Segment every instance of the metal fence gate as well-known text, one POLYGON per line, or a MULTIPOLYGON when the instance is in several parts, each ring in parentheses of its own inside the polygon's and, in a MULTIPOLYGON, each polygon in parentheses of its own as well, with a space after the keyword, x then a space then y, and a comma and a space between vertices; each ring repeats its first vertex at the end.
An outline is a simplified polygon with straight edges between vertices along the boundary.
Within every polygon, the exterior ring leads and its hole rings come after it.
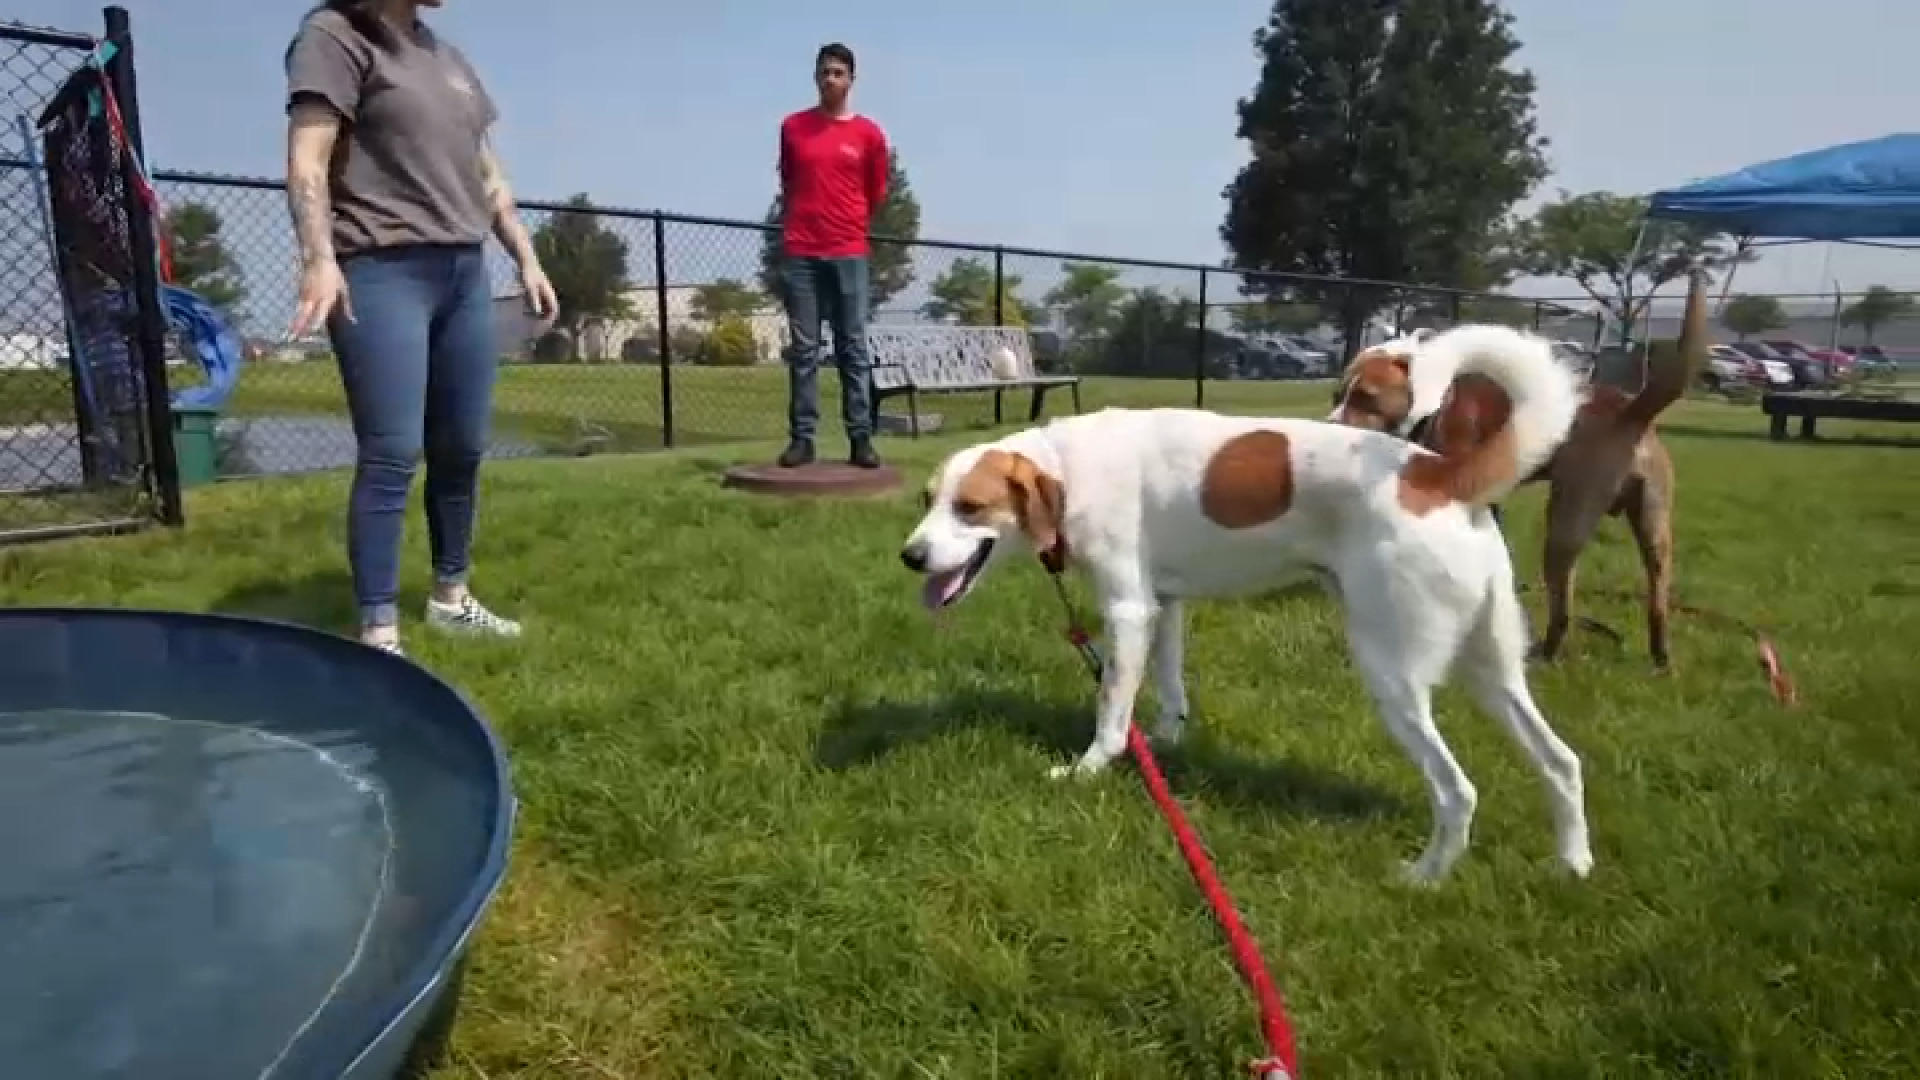
POLYGON ((166 373, 167 325, 159 291, 160 271, 152 189, 145 176, 127 13, 110 6, 103 38, 0 24, 0 98, 8 108, 5 135, 29 165, 0 172, 0 414, 0 543, 132 530, 155 521, 178 525, 182 519, 166 373))

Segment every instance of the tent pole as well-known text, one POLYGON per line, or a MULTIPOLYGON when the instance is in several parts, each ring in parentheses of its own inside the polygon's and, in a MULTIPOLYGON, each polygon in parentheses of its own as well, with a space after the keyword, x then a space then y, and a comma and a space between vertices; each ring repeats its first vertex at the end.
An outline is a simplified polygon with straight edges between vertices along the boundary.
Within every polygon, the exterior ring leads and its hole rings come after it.
POLYGON ((1745 253, 1752 248, 1752 235, 1743 234, 1737 241, 1735 251, 1730 264, 1728 274, 1722 285, 1715 307, 1714 317, 1718 318, 1723 311, 1729 292, 1745 253))

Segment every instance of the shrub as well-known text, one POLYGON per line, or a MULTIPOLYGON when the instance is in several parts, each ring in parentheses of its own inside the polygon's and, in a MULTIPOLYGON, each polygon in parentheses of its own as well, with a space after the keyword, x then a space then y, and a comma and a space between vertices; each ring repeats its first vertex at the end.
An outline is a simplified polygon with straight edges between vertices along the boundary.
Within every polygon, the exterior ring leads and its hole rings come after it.
POLYGON ((727 314, 714 321, 713 328, 706 336, 701 363, 712 366, 752 366, 762 361, 761 350, 750 323, 741 315, 727 314))

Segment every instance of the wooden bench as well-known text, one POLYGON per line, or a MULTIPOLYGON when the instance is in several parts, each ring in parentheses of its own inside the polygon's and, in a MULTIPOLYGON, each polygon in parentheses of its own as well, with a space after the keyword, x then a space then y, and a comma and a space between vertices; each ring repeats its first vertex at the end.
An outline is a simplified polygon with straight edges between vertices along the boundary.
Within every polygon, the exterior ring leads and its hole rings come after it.
POLYGON ((1004 392, 1026 387, 1032 391, 1028 422, 1037 422, 1043 413, 1046 393, 1056 387, 1068 387, 1076 414, 1081 411, 1080 378, 1074 375, 1047 375, 1036 372, 1028 331, 1015 327, 933 325, 869 325, 867 334, 873 373, 874 424, 877 431, 880 402, 899 395, 907 397, 910 429, 914 438, 920 436, 919 395, 993 391, 995 425, 1004 423, 1004 392))
POLYGON ((1800 437, 1806 439, 1814 438, 1817 417, 1825 417, 1900 422, 1920 421, 1920 401, 1901 398, 1839 396, 1799 393, 1768 393, 1762 399, 1762 409, 1770 418, 1770 439, 1783 441, 1787 436, 1788 418, 1800 417, 1800 437))

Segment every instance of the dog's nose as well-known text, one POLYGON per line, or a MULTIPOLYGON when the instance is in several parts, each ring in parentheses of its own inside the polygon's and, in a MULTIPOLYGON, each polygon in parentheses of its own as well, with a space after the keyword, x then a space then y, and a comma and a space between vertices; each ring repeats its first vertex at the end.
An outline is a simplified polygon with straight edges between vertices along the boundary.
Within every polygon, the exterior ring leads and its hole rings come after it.
POLYGON ((916 545, 903 548, 900 553, 900 558, 903 564, 910 570, 916 572, 923 572, 927 564, 927 555, 924 548, 916 545))

